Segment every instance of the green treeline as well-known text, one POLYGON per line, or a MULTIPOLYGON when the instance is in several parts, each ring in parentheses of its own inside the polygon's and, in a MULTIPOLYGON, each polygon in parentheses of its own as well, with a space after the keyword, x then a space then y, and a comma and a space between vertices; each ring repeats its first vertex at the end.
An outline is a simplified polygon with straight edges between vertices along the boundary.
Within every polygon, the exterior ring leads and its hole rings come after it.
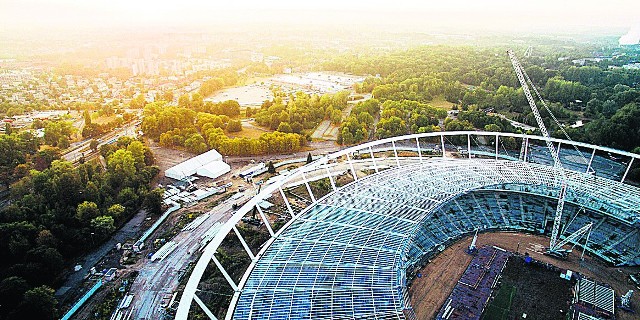
MULTIPOLYGON (((537 124, 518 82, 506 53, 506 48, 490 47, 430 46, 382 54, 362 55, 356 58, 352 55, 335 58, 324 65, 327 69, 352 73, 373 75, 355 86, 357 92, 369 92, 383 104, 387 101, 403 102, 408 101, 427 104, 438 96, 456 105, 463 111, 491 109, 495 112, 506 114, 514 120, 534 126, 537 124)), ((640 128, 635 124, 640 123, 640 91, 638 87, 640 75, 637 71, 608 67, 618 63, 616 59, 588 63, 583 66, 574 64, 571 59, 562 57, 578 54, 588 57, 596 48, 579 47, 575 50, 541 48, 537 56, 520 59, 527 73, 540 92, 555 116, 563 123, 568 124, 580 119, 589 123, 578 129, 566 128, 572 139, 628 150, 640 146, 640 128)), ((396 115, 380 121, 384 130, 378 137, 403 133, 430 130, 427 126, 415 128, 408 118, 396 115)), ((342 125, 341 132, 352 144, 368 138, 365 133, 370 129, 365 121, 355 121, 351 118, 342 125)), ((559 128, 550 119, 548 112, 540 105, 541 112, 547 126, 554 136, 560 136, 559 128)), ((478 123, 471 123, 476 129, 485 129, 478 123)), ((360 114, 351 114, 357 118, 360 114)), ((503 126, 503 130, 511 131, 503 126)), ((384 106, 380 109, 385 112, 384 106)))
POLYGON ((368 140, 371 136, 373 130, 374 122, 380 111, 380 104, 378 100, 374 99, 369 99, 369 100, 357 103, 353 108, 350 115, 341 125, 338 132, 337 142, 340 144, 354 144, 359 142, 368 140))
POLYGON ((0 143, 15 143, 26 151, 21 157, 17 153, 10 156, 15 163, 22 162, 14 168, 14 172, 22 172, 20 179, 11 186, 10 202, 0 210, 0 255, 4 258, 0 262, 0 302, 0 319, 48 319, 57 317, 56 305, 52 288, 60 284, 62 271, 65 264, 109 238, 112 232, 122 225, 144 204, 154 213, 159 213, 161 189, 148 191, 149 182, 158 174, 151 151, 139 141, 123 137, 115 144, 102 146, 100 151, 106 160, 106 168, 97 160, 76 165, 60 159, 54 148, 37 151, 31 139, 12 136, 0 135, 0 143))
MULTIPOLYGON (((183 148, 190 152, 201 153, 213 148, 225 155, 257 155, 277 153, 289 153, 299 151, 306 144, 306 139, 303 135, 287 132, 276 132, 262 134, 259 139, 239 138, 229 138, 225 133, 237 132, 242 130, 242 126, 239 120, 232 119, 229 115, 229 109, 225 109, 226 114, 214 114, 206 112, 198 112, 190 108, 167 106, 165 102, 149 103, 145 108, 142 129, 146 136, 159 141, 161 146, 183 148)), ((237 105, 235 101, 214 104, 212 108, 203 108, 215 112, 216 106, 225 105, 237 105)))
POLYGON ((376 134, 378 138, 383 138, 411 133, 420 133, 438 131, 437 125, 440 119, 444 119, 447 115, 446 110, 432 107, 426 104, 410 100, 395 101, 391 100, 387 100, 382 105, 382 113, 376 129, 376 134))
POLYGON ((23 177, 33 168, 45 168, 55 159, 59 158, 59 150, 56 148, 49 148, 40 150, 41 141, 29 132, 25 131, 18 133, 4 134, 0 134, 0 164, 0 181, 7 189, 11 183, 23 177))
POLYGON ((349 95, 349 91, 343 91, 332 94, 325 94, 321 96, 313 94, 311 95, 301 92, 296 92, 287 96, 281 92, 275 89, 275 98, 271 101, 265 101, 259 110, 255 111, 253 115, 256 121, 259 125, 283 132, 303 133, 303 130, 310 130, 314 128, 323 120, 330 120, 334 123, 340 123, 342 119, 342 110, 346 107, 349 95))

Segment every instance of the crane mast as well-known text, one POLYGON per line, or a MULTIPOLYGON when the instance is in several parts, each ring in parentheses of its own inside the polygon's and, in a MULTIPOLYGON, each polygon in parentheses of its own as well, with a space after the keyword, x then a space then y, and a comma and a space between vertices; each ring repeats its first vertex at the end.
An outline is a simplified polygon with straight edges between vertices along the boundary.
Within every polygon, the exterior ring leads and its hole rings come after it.
POLYGON ((547 147, 553 159, 553 167, 560 180, 561 187, 558 199, 549 250, 551 252, 555 251, 560 247, 557 242, 564 206, 566 190, 566 176, 555 147, 551 141, 550 136, 544 123, 530 91, 528 83, 527 84, 528 77, 512 50, 508 50, 507 52, 522 88, 544 138, 547 147))

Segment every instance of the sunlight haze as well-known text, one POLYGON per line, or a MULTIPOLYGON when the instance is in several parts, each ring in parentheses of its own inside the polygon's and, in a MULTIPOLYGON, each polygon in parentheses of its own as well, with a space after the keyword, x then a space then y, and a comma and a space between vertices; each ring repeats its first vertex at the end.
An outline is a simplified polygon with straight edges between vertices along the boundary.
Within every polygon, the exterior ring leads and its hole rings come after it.
POLYGON ((592 28, 605 29, 609 28, 626 29, 640 21, 640 3, 631 1, 608 1, 605 6, 601 1, 505 1, 501 0, 483 1, 460 0, 436 2, 412 1, 369 1, 365 2, 328 0, 315 2, 297 1, 238 1, 228 2, 187 0, 183 1, 133 1, 31 0, 23 1, 1 0, 1 25, 10 30, 25 28, 87 28, 170 27, 225 26, 244 24, 259 24, 263 23, 285 25, 338 27, 351 25, 370 26, 381 26, 401 30, 425 31, 430 27, 446 27, 468 31, 485 30, 508 32, 513 31, 526 31, 551 30, 558 32, 592 28))

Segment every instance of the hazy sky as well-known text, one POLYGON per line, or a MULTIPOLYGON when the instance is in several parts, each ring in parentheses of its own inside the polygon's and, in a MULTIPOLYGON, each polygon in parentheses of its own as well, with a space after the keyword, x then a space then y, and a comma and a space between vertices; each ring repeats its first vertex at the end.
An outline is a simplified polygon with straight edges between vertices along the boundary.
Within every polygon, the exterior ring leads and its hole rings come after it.
POLYGON ((609 29, 626 30, 635 25, 640 25, 640 1, 630 0, 595 1, 591 0, 486 0, 394 1, 366 0, 362 1, 346 0, 287 1, 277 0, 110 0, 0 0, 0 27, 12 30, 27 28, 73 27, 74 29, 100 27, 167 27, 219 25, 234 26, 248 23, 257 24, 293 24, 303 26, 380 26, 409 31, 427 31, 431 27, 451 27, 473 30, 515 31, 530 31, 553 30, 558 32, 591 29, 609 29))

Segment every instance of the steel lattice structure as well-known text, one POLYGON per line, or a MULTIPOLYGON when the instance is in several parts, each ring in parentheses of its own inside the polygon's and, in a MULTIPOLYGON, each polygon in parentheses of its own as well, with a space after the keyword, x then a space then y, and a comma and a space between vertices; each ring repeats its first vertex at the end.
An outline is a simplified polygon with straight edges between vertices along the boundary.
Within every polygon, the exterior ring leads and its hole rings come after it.
MULTIPOLYGON (((477 191, 512 193, 557 199, 561 186, 551 158, 533 156, 534 144, 543 142, 544 137, 492 132, 443 132, 388 138, 349 148, 327 156, 300 168, 284 179, 268 186, 236 212, 208 245, 192 272, 180 302, 176 319, 187 319, 193 302, 211 318, 216 318, 198 295, 198 285, 210 261, 214 262, 235 292, 226 319, 334 319, 339 318, 398 319, 411 318, 412 312, 407 293, 407 278, 424 257, 441 249, 453 240, 477 230, 514 230, 533 231, 547 222, 539 214, 504 209, 504 200, 483 199, 477 191), (292 219, 276 232, 271 228, 264 212, 259 211, 271 237, 256 256, 251 251, 236 226, 256 205, 275 194, 281 196, 292 219), (239 283, 233 280, 214 255, 226 235, 234 231, 252 261, 239 283), (303 209, 288 200, 285 189, 304 185, 312 201, 303 209), (309 186, 309 181, 329 177, 332 192, 317 200, 309 186), (523 144, 520 159, 500 150, 501 139, 516 138, 523 144), (455 137, 466 138, 467 150, 458 150, 465 158, 450 158, 444 150, 454 150, 448 142, 455 137), (353 176, 354 182, 338 188, 334 176, 345 172, 353 176), (472 141, 494 139, 494 145, 472 148, 472 141), (427 142, 435 146, 435 157, 426 157, 427 142), (479 212, 468 216, 466 206, 479 212), (362 167, 373 174, 363 177, 362 167), (403 151, 411 154, 402 156, 403 151)), ((625 183, 625 179, 638 155, 583 143, 552 139, 560 154, 562 145, 573 145, 580 148, 590 161, 565 168, 569 193, 564 197, 570 206, 585 208, 603 217, 595 229, 602 230, 595 238, 619 232, 621 236, 605 247, 599 248, 587 246, 587 250, 615 264, 640 264, 640 252, 632 245, 640 236, 640 189, 625 183), (628 159, 620 176, 588 173, 596 163, 596 153, 608 153, 628 159), (615 221, 618 227, 609 227, 608 221, 615 221)), ((577 212, 574 217, 581 223, 590 218, 577 212)))

